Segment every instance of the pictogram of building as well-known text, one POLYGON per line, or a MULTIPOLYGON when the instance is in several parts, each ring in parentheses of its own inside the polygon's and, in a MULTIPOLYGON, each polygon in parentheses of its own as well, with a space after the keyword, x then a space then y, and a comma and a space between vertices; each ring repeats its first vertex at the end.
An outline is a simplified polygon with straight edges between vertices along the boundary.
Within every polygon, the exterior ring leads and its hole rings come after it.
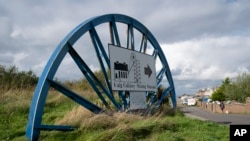
POLYGON ((128 65, 124 62, 125 63, 120 63, 117 61, 115 62, 114 63, 114 76, 116 80, 125 81, 126 81, 126 80, 128 77, 128 65))

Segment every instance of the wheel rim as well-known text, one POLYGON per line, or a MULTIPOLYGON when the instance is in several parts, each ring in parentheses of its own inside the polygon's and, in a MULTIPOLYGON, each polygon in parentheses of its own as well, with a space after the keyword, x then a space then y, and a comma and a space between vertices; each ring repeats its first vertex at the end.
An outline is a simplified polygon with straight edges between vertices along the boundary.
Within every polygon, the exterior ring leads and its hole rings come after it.
MULTIPOLYGON (((158 67, 158 71, 156 77, 158 88, 163 83, 167 83, 167 87, 164 91, 162 95, 157 101, 160 104, 168 94, 170 96, 172 107, 176 107, 175 91, 172 76, 165 56, 158 42, 149 30, 142 24, 136 20, 128 16, 119 14, 110 14, 106 15, 95 17, 88 20, 79 25, 68 34, 57 47, 51 56, 41 75, 34 94, 30 108, 29 118, 28 121, 26 135, 30 140, 36 140, 40 134, 40 130, 73 130, 73 128, 67 126, 45 125, 41 125, 43 109, 50 86, 54 88, 86 108, 95 113, 99 113, 102 109, 88 100, 79 96, 79 95, 61 85, 54 80, 54 76, 66 54, 70 55, 82 73, 91 85, 99 97, 106 106, 108 105, 104 97, 102 96, 101 91, 104 92, 116 109, 121 110, 120 103, 115 100, 108 75, 109 63, 109 59, 107 51, 105 49, 107 45, 102 43, 97 27, 104 23, 109 25, 109 31, 110 39, 109 43, 118 46, 122 46, 129 49, 138 51, 146 54, 150 50, 149 55, 153 55, 156 61, 160 62, 160 67, 158 67), (96 53, 97 59, 99 62, 101 70, 105 79, 105 84, 101 83, 92 71, 74 48, 74 44, 84 35, 89 33, 91 41, 96 53), (117 25, 124 25, 127 29, 126 35, 122 36, 117 25), (141 35, 141 39, 137 42, 135 35, 141 35), (122 40, 122 37, 127 38, 122 40), (121 44, 123 40, 125 43, 121 44)), ((148 105, 150 105, 155 101, 151 100, 148 105)))

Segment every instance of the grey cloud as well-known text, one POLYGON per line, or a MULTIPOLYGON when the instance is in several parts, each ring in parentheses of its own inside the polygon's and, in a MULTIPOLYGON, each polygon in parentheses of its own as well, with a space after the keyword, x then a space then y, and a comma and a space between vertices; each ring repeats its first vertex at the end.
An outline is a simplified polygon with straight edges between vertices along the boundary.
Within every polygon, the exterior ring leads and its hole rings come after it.
POLYGON ((199 90, 205 88, 211 88, 219 86, 222 83, 223 79, 211 80, 176 80, 175 78, 174 84, 175 82, 175 87, 177 96, 179 96, 185 93, 186 94, 194 94, 199 90))
POLYGON ((14 59, 12 54, 4 54, 0 53, 0 64, 6 66, 4 65, 9 66, 11 63, 12 65, 12 63, 14 59))
MULTIPOLYGON (((246 0, 237 1, 217 0, 202 1, 198 0, 192 0, 188 1, 184 0, 177 1, 167 0, 152 1, 148 0, 128 1, 118 1, 114 0, 100 1, 83 1, 59 0, 51 1, 47 0, 41 1, 24 0, 22 1, 0 1, 0 25, 1 29, 0 36, 0 63, 14 65, 11 63, 18 62, 17 66, 22 69, 27 69, 31 68, 35 70, 37 74, 40 74, 50 56, 62 39, 76 26, 82 22, 92 17, 109 13, 119 13, 131 16, 144 24, 155 36, 166 52, 168 61, 176 84, 177 92, 186 91, 191 92, 198 88, 214 84, 219 85, 218 80, 224 77, 208 79, 204 76, 221 72, 222 73, 235 74, 241 70, 249 69, 249 52, 250 20, 248 17, 250 3, 246 0), (165 48, 165 44, 170 45, 165 48), (175 46, 176 44, 181 46, 175 46)), ((93 55, 93 50, 89 49, 87 44, 83 44, 84 48, 79 50, 86 61, 91 67, 95 68, 99 67, 96 59, 90 59, 93 55)), ((70 63, 66 61, 62 69, 66 70, 66 74, 73 73, 68 69, 70 63)))
POLYGON ((176 2, 174 5, 176 6, 169 5, 167 1, 161 5, 166 8, 160 10, 154 11, 155 13, 151 14, 150 18, 146 22, 155 34, 157 38, 161 42, 172 42, 186 40, 199 37, 206 35, 213 35, 222 36, 226 34, 231 34, 234 32, 238 32, 243 30, 249 28, 250 20, 247 18, 250 11, 249 6, 250 3, 243 1, 245 2, 240 3, 236 2, 231 4, 227 4, 216 1, 198 1, 187 3, 189 2, 183 2, 183 4, 176 2))

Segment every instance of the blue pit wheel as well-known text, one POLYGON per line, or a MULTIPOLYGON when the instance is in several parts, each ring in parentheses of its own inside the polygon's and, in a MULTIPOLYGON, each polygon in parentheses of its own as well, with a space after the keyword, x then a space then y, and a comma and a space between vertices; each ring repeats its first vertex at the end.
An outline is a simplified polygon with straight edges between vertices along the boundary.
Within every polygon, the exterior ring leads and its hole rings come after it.
POLYGON ((145 96, 151 93, 151 98, 148 103, 148 108, 153 106, 153 110, 157 109, 166 97, 170 97, 172 109, 176 107, 176 98, 173 80, 166 58, 159 44, 151 32, 142 24, 136 20, 128 16, 119 14, 108 14, 92 18, 80 24, 65 37, 57 47, 51 56, 40 77, 36 88, 34 94, 31 104, 26 133, 27 138, 30 140, 38 140, 40 131, 45 130, 58 130, 67 131, 74 130, 74 128, 70 126, 52 125, 42 125, 42 118, 44 107, 49 89, 53 88, 87 109, 97 114, 104 110, 92 102, 57 82, 54 77, 62 61, 66 55, 70 56, 105 106, 109 107, 109 103, 111 103, 118 111, 124 111, 123 106, 127 107, 124 96, 125 91, 118 91, 118 94, 123 102, 121 103, 115 99, 113 91, 110 82, 109 70, 110 68, 110 62, 107 50, 108 43, 109 44, 122 47, 153 56, 155 61, 159 63, 156 74, 157 87, 166 86, 161 95, 156 98, 156 92, 145 92, 145 96), (86 61, 81 56, 77 51, 74 46, 77 41, 85 34, 89 34, 92 45, 91 47, 95 50, 96 57, 99 62, 101 71, 103 75, 105 82, 101 82, 95 74, 93 70, 88 66, 86 61), (106 38, 108 38, 107 44, 102 41, 100 37, 103 32, 98 30, 100 25, 107 24, 109 28, 106 38), (120 32, 121 27, 126 28, 126 32, 120 32), (111 101, 107 103, 107 98, 111 101))

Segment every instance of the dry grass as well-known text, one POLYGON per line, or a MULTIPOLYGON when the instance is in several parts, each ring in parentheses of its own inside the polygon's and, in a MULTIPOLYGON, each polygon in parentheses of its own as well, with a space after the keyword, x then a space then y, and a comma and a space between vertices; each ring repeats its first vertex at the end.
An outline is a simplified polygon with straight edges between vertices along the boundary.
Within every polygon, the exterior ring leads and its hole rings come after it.
POLYGON ((143 119, 145 118, 139 115, 134 114, 120 113, 115 113, 113 116, 114 118, 118 120, 118 122, 122 122, 126 124, 129 123, 137 122, 138 121, 143 119))
POLYGON ((9 109, 5 112, 11 111, 15 111, 16 107, 18 107, 24 110, 26 111, 24 112, 28 112, 30 106, 31 100, 33 93, 32 94, 31 90, 9 90, 1 95, 0 96, 0 103, 3 107, 9 109))
POLYGON ((94 114, 88 110, 82 107, 83 106, 78 106, 71 109, 73 110, 69 112, 65 115, 63 119, 56 121, 56 124, 62 124, 67 125, 80 126, 83 121, 84 123, 84 120, 88 119, 94 116, 94 114))
POLYGON ((115 127, 116 126, 120 123, 122 123, 126 124, 135 122, 143 119, 143 117, 138 115, 122 113, 116 113, 118 112, 111 113, 111 111, 108 113, 98 114, 94 114, 81 106, 76 106, 69 112, 64 116, 64 118, 57 121, 56 120, 56 124, 71 125, 76 126, 82 128, 87 128, 85 129, 93 128, 93 130, 96 128, 102 128, 102 129, 115 127))

